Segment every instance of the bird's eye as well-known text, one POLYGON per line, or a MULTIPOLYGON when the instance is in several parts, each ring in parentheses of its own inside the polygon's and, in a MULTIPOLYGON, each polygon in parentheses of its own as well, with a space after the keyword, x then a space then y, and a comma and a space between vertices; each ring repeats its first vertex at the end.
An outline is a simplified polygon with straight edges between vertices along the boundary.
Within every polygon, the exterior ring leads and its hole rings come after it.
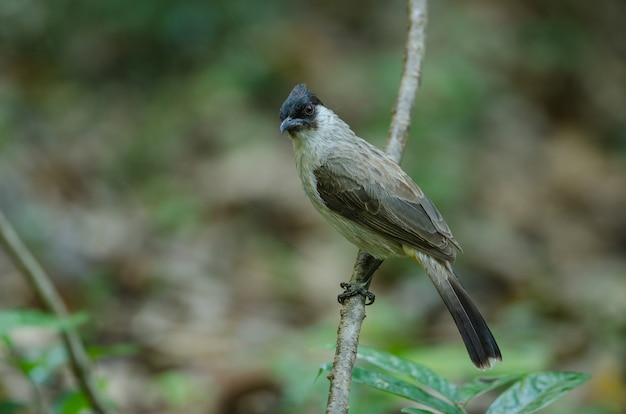
POLYGON ((313 115, 314 111, 314 106, 311 104, 307 104, 304 108, 304 113, 307 115, 313 115))

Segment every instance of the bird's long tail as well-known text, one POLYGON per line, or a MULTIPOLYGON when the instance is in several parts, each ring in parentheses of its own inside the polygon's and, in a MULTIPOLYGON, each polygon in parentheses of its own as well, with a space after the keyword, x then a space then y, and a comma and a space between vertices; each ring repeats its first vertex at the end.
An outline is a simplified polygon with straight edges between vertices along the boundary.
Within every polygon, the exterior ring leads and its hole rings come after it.
POLYGON ((423 266, 444 302, 455 322, 464 342, 470 357, 475 366, 480 369, 489 368, 502 360, 501 352, 492 334, 480 312, 470 299, 469 295, 455 275, 449 262, 443 261, 414 250, 413 258, 423 266))

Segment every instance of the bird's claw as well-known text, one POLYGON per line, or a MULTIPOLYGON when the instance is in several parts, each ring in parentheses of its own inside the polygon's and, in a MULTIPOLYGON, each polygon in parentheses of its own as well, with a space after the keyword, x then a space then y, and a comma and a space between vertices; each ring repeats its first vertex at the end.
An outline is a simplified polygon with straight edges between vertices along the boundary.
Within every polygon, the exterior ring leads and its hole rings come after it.
POLYGON ((365 298, 365 305, 370 305, 374 303, 375 299, 375 295, 367 289, 365 285, 346 282, 342 282, 340 285, 344 290, 344 292, 338 295, 337 299, 339 303, 343 305, 344 301, 348 298, 353 296, 360 295, 365 298))

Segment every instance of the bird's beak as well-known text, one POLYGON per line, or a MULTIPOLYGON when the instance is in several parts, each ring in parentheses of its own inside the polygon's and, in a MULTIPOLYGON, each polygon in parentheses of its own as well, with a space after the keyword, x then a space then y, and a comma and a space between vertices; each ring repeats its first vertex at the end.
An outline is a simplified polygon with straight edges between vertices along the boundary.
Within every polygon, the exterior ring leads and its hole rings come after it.
POLYGON ((303 125, 303 121, 300 119, 288 117, 281 123, 280 128, 280 132, 282 133, 289 130, 300 126, 303 125))

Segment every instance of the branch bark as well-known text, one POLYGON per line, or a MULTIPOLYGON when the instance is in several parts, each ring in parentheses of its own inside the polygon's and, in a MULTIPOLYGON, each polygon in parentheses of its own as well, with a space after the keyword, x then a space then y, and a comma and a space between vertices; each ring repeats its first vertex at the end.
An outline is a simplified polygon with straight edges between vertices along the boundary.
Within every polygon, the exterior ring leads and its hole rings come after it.
MULTIPOLYGON (((409 21, 404 56, 403 72, 401 77, 398 95, 394 106, 387 144, 385 149, 389 156, 399 164, 409 135, 412 114, 416 96, 421 80, 421 71, 425 45, 425 32, 427 17, 427 0, 407 0, 407 6, 409 21)), ((353 369, 356 358, 361 327, 365 316, 365 298, 361 295, 355 295, 345 300, 341 308, 336 350, 332 369, 329 375, 330 385, 329 395, 325 414, 344 414, 349 412, 349 396, 353 369)), ((359 250, 350 282, 359 284, 363 279, 368 256, 365 252, 359 250)))
MULTIPOLYGON (((17 267, 23 274, 38 297, 48 310, 59 317, 63 318, 68 316, 67 308, 46 273, 23 243, 2 212, 0 210, 0 244, 17 267)), ((70 361, 71 367, 79 387, 89 402, 93 410, 99 414, 107 414, 108 411, 98 392, 91 373, 90 362, 79 335, 73 327, 64 327, 61 332, 62 340, 70 361)))

